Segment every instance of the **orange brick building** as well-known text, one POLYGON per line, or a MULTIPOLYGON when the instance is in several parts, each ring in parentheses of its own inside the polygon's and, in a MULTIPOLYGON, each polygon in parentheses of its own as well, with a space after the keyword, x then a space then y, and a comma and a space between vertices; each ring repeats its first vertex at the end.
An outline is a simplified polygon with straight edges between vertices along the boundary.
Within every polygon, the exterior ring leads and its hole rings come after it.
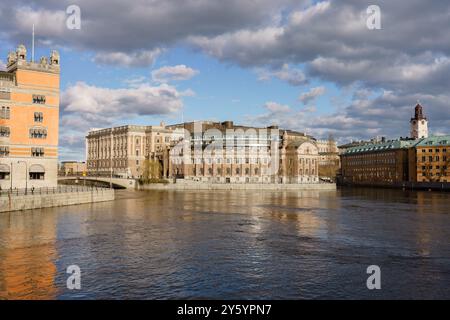
POLYGON ((7 61, 7 71, 0 71, 0 185, 3 190, 11 188, 52 187, 57 185, 58 130, 59 120, 60 70, 60 60, 59 55, 56 51, 52 51, 50 57, 42 57, 39 62, 27 61, 27 51, 24 45, 20 45, 15 52, 9 53, 7 61))

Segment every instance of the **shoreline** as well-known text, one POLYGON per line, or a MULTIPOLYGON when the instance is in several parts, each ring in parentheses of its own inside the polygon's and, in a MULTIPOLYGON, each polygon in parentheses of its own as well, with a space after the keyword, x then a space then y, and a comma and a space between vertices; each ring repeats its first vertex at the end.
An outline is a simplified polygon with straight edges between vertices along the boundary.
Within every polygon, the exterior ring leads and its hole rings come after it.
POLYGON ((196 183, 172 183, 166 184, 160 183, 141 185, 138 186, 136 190, 212 190, 256 190, 279 191, 296 191, 319 190, 336 190, 337 188, 336 184, 330 183, 302 184, 230 184, 208 183, 194 182, 196 183))

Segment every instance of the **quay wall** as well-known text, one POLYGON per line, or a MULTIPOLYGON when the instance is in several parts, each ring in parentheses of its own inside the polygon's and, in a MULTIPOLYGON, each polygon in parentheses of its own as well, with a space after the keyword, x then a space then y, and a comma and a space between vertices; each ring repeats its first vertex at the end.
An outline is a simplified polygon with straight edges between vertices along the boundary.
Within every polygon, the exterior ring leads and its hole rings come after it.
POLYGON ((389 184, 381 183, 342 183, 342 182, 337 184, 340 186, 347 187, 364 187, 381 188, 385 188, 411 190, 424 190, 429 191, 427 190, 436 191, 450 191, 450 182, 443 183, 445 182, 402 182, 389 184))
POLYGON ((252 184, 248 183, 242 184, 233 184, 211 183, 194 182, 188 183, 173 183, 165 184, 159 183, 142 185, 138 186, 138 190, 255 190, 292 191, 315 190, 336 190, 336 184, 330 183, 293 184, 252 184))
POLYGON ((79 191, 49 194, 23 194, 19 195, 11 194, 3 194, 0 198, 0 212, 6 212, 24 210, 36 209, 53 207, 73 205, 100 202, 107 201, 111 201, 115 199, 114 189, 93 189, 88 191, 79 191))

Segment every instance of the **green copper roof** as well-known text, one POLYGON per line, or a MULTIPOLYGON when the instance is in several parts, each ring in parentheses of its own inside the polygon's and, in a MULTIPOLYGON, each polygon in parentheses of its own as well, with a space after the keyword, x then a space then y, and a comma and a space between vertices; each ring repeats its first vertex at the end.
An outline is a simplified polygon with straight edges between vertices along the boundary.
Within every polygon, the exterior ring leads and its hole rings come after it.
POLYGON ((345 155, 353 154, 366 153, 399 149, 406 149, 411 147, 418 143, 416 140, 394 140, 381 143, 377 143, 362 145, 350 148, 346 150, 345 155))
POLYGON ((450 135, 445 135, 447 136, 434 136, 427 138, 421 140, 417 145, 419 147, 429 147, 446 146, 450 146, 450 135))

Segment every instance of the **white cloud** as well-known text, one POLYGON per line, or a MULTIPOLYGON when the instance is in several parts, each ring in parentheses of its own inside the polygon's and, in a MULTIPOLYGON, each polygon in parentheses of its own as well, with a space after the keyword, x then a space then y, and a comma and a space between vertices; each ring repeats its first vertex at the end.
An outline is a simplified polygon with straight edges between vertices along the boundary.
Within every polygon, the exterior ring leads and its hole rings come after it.
POLYGON ((83 82, 79 82, 71 86, 62 93, 62 104, 65 112, 74 113, 79 113, 86 115, 118 116, 120 117, 129 116, 133 114, 144 115, 166 114, 178 111, 183 105, 181 98, 184 94, 179 92, 176 88, 165 84, 158 86, 142 85, 135 88, 128 88, 112 89, 93 86, 87 84, 83 82))
POLYGON ((324 94, 326 90, 325 87, 321 86, 320 87, 316 87, 312 88, 307 92, 304 93, 299 96, 299 101, 300 101, 305 104, 307 104, 312 101, 313 101, 318 97, 324 94))
POLYGON ((158 116, 176 114, 183 106, 183 97, 195 95, 192 90, 178 91, 175 87, 165 84, 154 86, 143 84, 126 88, 112 89, 89 85, 81 81, 68 87, 61 95, 61 108, 62 108, 60 141, 66 155, 75 154, 72 150, 78 150, 79 154, 84 154, 84 137, 90 128, 108 127, 118 124, 128 124, 138 116, 158 116))
POLYGON ((289 106, 288 105, 284 105, 274 102, 266 102, 264 106, 266 109, 272 113, 279 113, 288 112, 291 110, 289 106))
POLYGON ((153 81, 160 83, 165 83, 173 81, 181 81, 188 80, 197 75, 199 71, 186 66, 187 65, 178 65, 174 66, 168 66, 162 67, 151 72, 153 81))
POLYGON ((291 68, 288 64, 284 64, 280 69, 276 70, 270 70, 258 68, 256 71, 259 80, 264 81, 270 80, 273 77, 286 82, 294 86, 303 85, 307 83, 306 77, 301 69, 291 68))
POLYGON ((6 64, 2 61, 4 60, 0 60, 0 71, 2 71, 6 70, 6 64))
POLYGON ((164 50, 157 48, 153 50, 147 50, 134 52, 130 53, 118 52, 109 52, 97 53, 93 61, 100 64, 111 65, 123 66, 130 67, 144 67, 152 65, 156 59, 164 50))

